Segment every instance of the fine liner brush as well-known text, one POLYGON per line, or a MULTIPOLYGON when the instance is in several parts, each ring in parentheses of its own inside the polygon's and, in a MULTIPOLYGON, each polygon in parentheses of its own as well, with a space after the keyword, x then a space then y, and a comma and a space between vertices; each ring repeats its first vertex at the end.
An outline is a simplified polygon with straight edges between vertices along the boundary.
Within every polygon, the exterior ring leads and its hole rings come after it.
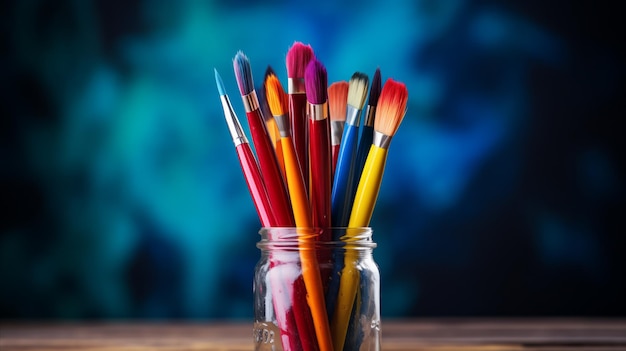
POLYGON ((334 179, 334 173, 336 166, 338 154, 345 123, 347 100, 349 84, 347 81, 339 81, 331 84, 328 89, 328 96, 331 124, 331 142, 332 164, 332 173, 334 179))
MULTIPOLYGON (((288 109, 288 103, 284 90, 275 74, 271 73, 266 75, 265 84, 266 99, 279 131, 285 164, 285 173, 296 224, 299 227, 307 228, 311 226, 309 202, 303 176, 293 144, 289 117, 287 113, 288 109)), ((293 307, 295 319, 301 340, 301 345, 304 351, 312 351, 317 350, 317 341, 315 337, 315 330, 311 317, 311 313, 306 300, 306 288, 301 275, 294 283, 293 307)))
MULTIPOLYGON (((350 217, 349 227, 368 227, 379 192, 387 156, 388 147, 392 138, 395 134, 406 112, 406 107, 408 96, 408 91, 403 83, 388 79, 381 92, 375 118, 373 141, 360 179, 350 217)), ((345 256, 344 267, 341 275, 340 286, 337 303, 332 320, 334 345, 336 350, 343 350, 350 315, 359 283, 359 272, 351 268, 349 263, 355 259, 355 253, 348 251, 345 256)), ((351 345, 346 345, 350 349, 351 345)))
MULTIPOLYGON (((269 107, 266 95, 266 81, 270 75, 276 75, 272 67, 268 65, 263 83, 259 91, 259 98, 261 105, 262 114, 265 119, 265 122, 268 133, 272 141, 278 162, 284 179, 286 178, 284 163, 284 158, 282 149, 280 133, 269 107)), ((283 92, 285 99, 287 95, 283 92)))
POLYGON ((366 98, 368 83, 368 76, 362 73, 356 71, 351 78, 349 84, 345 122, 343 134, 341 141, 332 189, 332 223, 334 227, 342 227, 348 224, 353 197, 353 173, 355 169, 360 117, 360 113, 366 98))
POLYGON ((286 57, 286 65, 288 80, 289 114, 291 120, 291 124, 293 141, 301 168, 305 177, 305 184, 308 188, 309 165, 308 156, 308 137, 306 111, 307 102, 306 97, 305 82, 304 84, 305 71, 308 64, 315 56, 312 47, 296 41, 288 51, 286 57))
POLYGON ((263 176, 270 201, 277 224, 277 226, 285 227, 294 226, 294 221, 293 214, 290 206, 286 186, 283 179, 275 152, 262 115, 253 82, 250 63, 247 57, 240 50, 234 58, 233 63, 236 79, 242 98, 248 121, 253 143, 256 151, 262 176, 263 176))
POLYGON ((358 145, 356 166, 356 170, 354 173, 353 191, 356 191, 358 184, 372 141, 374 130, 375 113, 381 89, 381 73, 379 68, 377 68, 373 77, 370 89, 369 96, 365 112, 363 124, 361 128, 361 132, 358 145))
POLYGON ((330 233, 327 229, 331 226, 331 202, 330 193, 332 185, 331 181, 332 173, 331 167, 332 163, 330 145, 330 120, 328 116, 327 89, 327 70, 320 61, 314 59, 308 65, 305 72, 305 85, 308 104, 307 113, 309 121, 309 149, 310 167, 309 192, 312 211, 313 226, 322 229, 320 240, 327 241, 331 240, 330 233))
MULTIPOLYGON (((318 344, 320 351, 332 350, 332 343, 324 299, 324 294, 315 245, 315 240, 312 234, 311 210, 303 178, 303 172, 298 170, 295 149, 290 147, 289 136, 289 127, 288 120, 278 105, 268 94, 268 101, 283 141, 283 154, 285 158, 285 168, 287 175, 287 184, 289 188, 296 225, 299 229, 298 243, 300 250, 300 258, 307 299, 310 308, 318 344)), ((269 83, 267 92, 271 91, 269 83)))
MULTIPOLYGON (((243 174, 263 227, 269 227, 277 225, 273 215, 272 215, 270 203, 260 171, 248 141, 245 135, 241 125, 233 109, 219 73, 215 69, 215 78, 227 125, 237 152, 243 174)), ((292 340, 298 340, 299 338, 296 327, 295 321, 289 312, 289 307, 286 301, 289 301, 289 289, 278 289, 282 284, 281 278, 273 275, 270 283, 276 293, 272 294, 273 303, 278 326, 281 331, 281 335, 287 339, 292 340)), ((292 347, 291 350, 297 350, 298 348, 292 347)))

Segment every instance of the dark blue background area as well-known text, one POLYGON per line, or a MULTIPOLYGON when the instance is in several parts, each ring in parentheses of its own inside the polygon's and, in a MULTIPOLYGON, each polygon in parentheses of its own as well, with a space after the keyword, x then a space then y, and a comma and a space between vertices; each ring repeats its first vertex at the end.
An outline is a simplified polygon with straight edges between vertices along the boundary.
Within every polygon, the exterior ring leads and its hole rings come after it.
POLYGON ((357 70, 371 75, 380 66, 384 82, 389 77, 405 82, 409 91, 408 113, 392 143, 380 195, 372 222, 378 247, 374 253, 382 274, 382 312, 384 316, 626 316, 625 224, 624 109, 625 88, 624 21, 620 5, 594 1, 336 1, 46 1, 27 0, 2 4, 0 73, 2 80, 1 175, 2 229, 0 233, 0 318, 137 318, 250 319, 252 315, 252 275, 257 258, 258 222, 223 117, 212 70, 220 71, 239 117, 244 117, 230 60, 242 49, 250 59, 257 86, 269 63, 286 85, 285 54, 294 41, 309 43, 328 70, 330 82, 347 79, 357 70))

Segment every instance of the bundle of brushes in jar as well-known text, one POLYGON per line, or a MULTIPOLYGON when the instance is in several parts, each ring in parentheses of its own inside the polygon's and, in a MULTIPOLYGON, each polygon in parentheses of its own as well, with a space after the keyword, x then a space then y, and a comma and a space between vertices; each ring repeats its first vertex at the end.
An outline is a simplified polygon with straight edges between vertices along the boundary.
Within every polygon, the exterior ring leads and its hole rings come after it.
POLYGON ((380 70, 376 70, 371 86, 367 74, 355 72, 349 80, 328 84, 326 68, 314 54, 311 46, 297 42, 288 50, 286 62, 287 92, 283 87, 275 71, 268 66, 259 97, 254 87, 250 62, 243 52, 238 52, 233 61, 234 71, 252 139, 250 144, 234 111, 219 73, 215 71, 217 86, 228 128, 232 137, 246 182, 263 228, 292 228, 296 234, 298 271, 285 269, 281 250, 269 255, 267 268, 277 270, 261 283, 270 297, 264 300, 267 322, 275 323, 279 334, 274 340, 280 340, 283 350, 359 350, 367 337, 358 325, 361 311, 373 305, 361 299, 379 298, 359 290, 363 273, 352 264, 358 254, 347 248, 362 237, 351 229, 368 228, 381 184, 389 146, 406 112, 408 92, 404 84, 389 78, 382 86, 380 70), (332 252, 317 249, 326 243, 338 243, 341 250, 332 252), (365 104, 369 86, 369 102, 365 104), (364 117, 360 116, 365 106, 364 117))

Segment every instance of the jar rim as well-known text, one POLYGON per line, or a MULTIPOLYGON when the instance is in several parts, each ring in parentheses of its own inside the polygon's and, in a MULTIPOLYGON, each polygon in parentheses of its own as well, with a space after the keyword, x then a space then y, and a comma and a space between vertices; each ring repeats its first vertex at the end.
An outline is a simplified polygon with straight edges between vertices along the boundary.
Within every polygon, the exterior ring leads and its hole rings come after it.
POLYGON ((340 227, 318 228, 286 227, 264 227, 259 230, 262 239, 257 243, 257 247, 262 248, 270 246, 287 248, 299 246, 299 244, 314 244, 315 247, 322 248, 343 247, 347 246, 365 248, 374 248, 378 245, 372 239, 373 231, 371 227, 340 227), (317 240, 324 232, 329 230, 333 231, 331 236, 333 239, 329 241, 317 240))

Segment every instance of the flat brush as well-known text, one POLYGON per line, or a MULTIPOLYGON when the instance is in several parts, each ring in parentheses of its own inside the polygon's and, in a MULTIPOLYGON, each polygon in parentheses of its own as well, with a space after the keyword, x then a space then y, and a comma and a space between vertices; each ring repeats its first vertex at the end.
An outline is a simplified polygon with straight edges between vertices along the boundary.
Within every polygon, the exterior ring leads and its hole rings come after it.
POLYGON ((300 248, 300 258, 306 294, 312 317, 318 346, 321 351, 332 350, 332 343, 324 299, 324 294, 314 240, 312 234, 312 224, 310 207, 302 174, 298 171, 295 153, 295 148, 289 147, 288 139, 291 135, 289 131, 289 120, 281 109, 279 99, 273 99, 270 93, 273 89, 268 80, 268 101, 283 141, 285 161, 285 168, 287 175, 287 183, 289 187, 295 220, 300 234, 298 244, 300 248))
POLYGON ((334 227, 342 227, 348 224, 353 198, 353 174, 355 170, 360 118, 360 113, 363 107, 366 96, 368 84, 368 76, 362 73, 356 71, 351 78, 349 84, 345 122, 344 129, 341 141, 332 189, 332 222, 334 227))
MULTIPOLYGON (((373 141, 358 186, 350 217, 348 227, 365 227, 369 226, 375 203, 379 192, 387 156, 387 151, 392 138, 395 134, 405 114, 408 96, 408 92, 405 85, 392 79, 388 79, 381 92, 375 118, 373 141)), ((336 350, 343 350, 350 315, 359 283, 359 272, 350 265, 356 257, 355 253, 348 250, 345 255, 344 266, 340 280, 340 288, 337 302, 332 320, 334 345, 336 350)), ((356 345, 346 345, 349 350, 356 345)))
POLYGON ((377 68, 373 77, 368 98, 367 104, 364 115, 357 151, 356 169, 354 173, 353 191, 356 191, 358 184, 372 141, 374 130, 375 113, 381 90, 381 73, 379 68, 377 68))
POLYGON ((344 128, 346 114, 347 100, 349 84, 347 81, 340 81, 331 84, 328 89, 328 96, 331 124, 331 141, 332 167, 333 179, 339 152, 339 148, 344 128))
MULTIPOLYGON (((303 175, 293 144, 288 113, 288 103, 284 90, 275 74, 268 74, 265 80, 265 91, 269 107, 279 129, 285 164, 286 178, 295 219, 296 226, 306 228, 312 227, 309 201, 303 175)), ((301 345, 304 351, 312 351, 317 350, 317 341, 315 335, 315 329, 311 317, 311 313, 306 300, 306 289, 301 275, 294 284, 293 306, 295 319, 301 340, 301 345)))
POLYGON ((234 58, 233 63, 236 78, 246 113, 253 143, 256 151, 262 176, 263 176, 270 201, 277 222, 277 226, 288 227, 294 225, 293 214, 289 202, 286 186, 282 176, 276 155, 260 109, 258 98, 254 87, 251 70, 250 63, 247 57, 240 50, 234 58))
POLYGON ((286 65, 288 80, 289 114, 291 124, 293 141, 301 168, 305 177, 305 184, 308 186, 309 163, 308 158, 308 130, 306 114, 307 102, 304 78, 307 65, 315 56, 312 47, 299 42, 295 42, 288 51, 286 57, 286 65))
MULTIPOLYGON (((276 226, 276 221, 271 211, 271 207, 260 170, 241 125, 233 109, 219 73, 215 69, 215 77, 226 122, 236 149, 244 177, 263 226, 267 227, 276 226)), ((299 338, 295 322, 290 316, 288 303, 290 295, 289 289, 282 286, 283 285, 281 277, 272 274, 269 279, 272 287, 272 299, 274 307, 274 311, 279 329, 281 330, 281 339, 288 341, 290 340, 297 341, 299 338)), ((291 350, 298 350, 297 346, 289 348, 290 342, 285 343, 285 346, 291 350)), ((270 256, 270 265, 275 266, 275 260, 270 256)))

